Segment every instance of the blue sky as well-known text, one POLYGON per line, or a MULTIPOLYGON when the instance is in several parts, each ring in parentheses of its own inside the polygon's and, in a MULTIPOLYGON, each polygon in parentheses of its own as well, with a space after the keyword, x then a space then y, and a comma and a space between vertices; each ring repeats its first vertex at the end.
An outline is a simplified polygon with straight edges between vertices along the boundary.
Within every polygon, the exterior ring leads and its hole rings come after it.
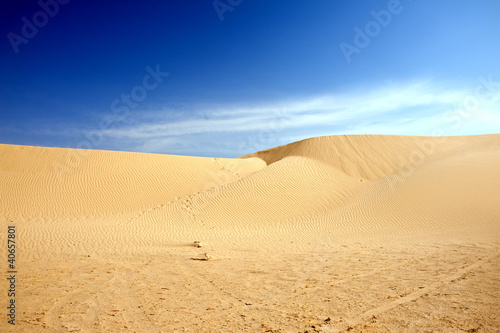
POLYGON ((284 0, 136 1, 109 3, 91 0, 42 0, 38 1, 6 1, 1 3, 0 84, 0 143, 114 150, 202 156, 234 157, 314 136, 347 134, 458 135, 500 133, 500 2, 493 0, 463 1, 434 1, 412 0, 368 1, 284 0))

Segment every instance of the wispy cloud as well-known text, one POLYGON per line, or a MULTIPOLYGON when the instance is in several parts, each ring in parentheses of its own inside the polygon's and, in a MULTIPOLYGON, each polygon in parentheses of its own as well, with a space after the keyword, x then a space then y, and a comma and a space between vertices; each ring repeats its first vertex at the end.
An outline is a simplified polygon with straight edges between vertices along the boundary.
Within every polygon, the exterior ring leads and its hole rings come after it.
POLYGON ((477 134, 500 132, 496 124, 500 123, 500 92, 496 91, 488 100, 480 100, 476 110, 464 112, 464 99, 474 95, 474 87, 468 90, 450 88, 427 79, 401 84, 390 84, 371 90, 355 91, 247 105, 220 104, 183 106, 183 110, 170 109, 152 110, 134 113, 133 122, 116 123, 112 128, 101 131, 104 146, 96 148, 149 152, 207 156, 235 157, 263 149, 315 136, 342 134, 378 134, 433 135, 433 130, 440 130, 443 135, 454 135, 477 134))
POLYGON ((246 107, 227 105, 196 110, 185 119, 168 121, 163 115, 171 110, 157 110, 157 119, 153 119, 149 111, 148 118, 138 125, 115 128, 104 131, 105 135, 114 138, 122 138, 145 139, 218 132, 240 132, 261 130, 267 123, 277 118, 287 118, 287 127, 291 129, 312 126, 319 126, 341 122, 371 119, 421 106, 420 112, 430 112, 423 107, 441 107, 457 102, 464 93, 458 92, 448 92, 440 93, 429 87, 417 83, 402 87, 385 88, 365 93, 338 95, 327 95, 296 100, 267 103, 258 106, 246 107))

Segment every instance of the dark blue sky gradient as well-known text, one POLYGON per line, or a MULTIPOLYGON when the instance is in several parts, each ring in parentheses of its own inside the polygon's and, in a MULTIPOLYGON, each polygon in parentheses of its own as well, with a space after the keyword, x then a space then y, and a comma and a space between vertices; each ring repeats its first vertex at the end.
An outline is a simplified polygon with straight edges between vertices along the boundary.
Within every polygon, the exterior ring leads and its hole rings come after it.
MULTIPOLYGON (((362 28, 373 19, 369 12, 387 9, 389 1, 273 1, 243 0, 220 20, 212 1, 139 1, 109 2, 82 0, 72 0, 60 6, 59 11, 26 45, 21 44, 16 55, 7 37, 8 32, 21 33, 23 15, 30 20, 40 7, 36 1, 6 1, 1 4, 0 121, 0 143, 76 147, 82 131, 92 129, 102 116, 110 113, 110 103, 142 82, 146 67, 160 65, 161 70, 171 73, 132 113, 130 125, 138 126, 148 119, 150 112, 156 112, 156 117, 183 119, 199 119, 204 107, 229 108, 233 105, 252 106, 324 95, 353 94, 377 88, 389 82, 396 84, 430 78, 441 85, 452 84, 455 89, 474 90, 479 76, 492 75, 495 81, 500 81, 500 2, 493 0, 465 1, 400 1, 401 13, 391 16, 391 22, 347 63, 339 47, 342 42, 353 44, 355 26, 362 28)), ((195 139, 189 149, 157 148, 154 152, 204 155, 217 154, 232 156, 230 146, 211 151, 203 138, 197 145, 195 139)), ((122 146, 110 138, 94 149, 142 150, 140 141, 121 140, 122 146)), ((269 146, 286 143, 288 134, 268 142, 269 146)), ((343 126, 332 126, 331 134, 342 134, 343 126)), ((217 139, 217 133, 212 132, 209 137, 217 139)))

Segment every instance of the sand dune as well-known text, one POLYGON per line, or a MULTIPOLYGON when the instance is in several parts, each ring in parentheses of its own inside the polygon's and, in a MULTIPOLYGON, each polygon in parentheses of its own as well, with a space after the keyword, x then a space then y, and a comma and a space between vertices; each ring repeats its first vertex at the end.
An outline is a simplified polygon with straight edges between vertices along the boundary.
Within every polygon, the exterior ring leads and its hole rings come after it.
MULTIPOLYGON (((221 331, 331 332, 344 330, 370 332, 439 330, 453 332, 477 329, 492 332, 500 328, 500 286, 498 249, 500 236, 500 135, 437 138, 402 136, 359 135, 312 138, 233 159, 0 145, 0 238, 7 240, 7 225, 15 224, 18 231, 19 280, 17 330, 25 332, 80 331, 84 332, 221 331), (200 249, 192 242, 200 241, 200 249)), ((0 323, 0 331, 12 329, 5 320, 0 323)), ((6 246, 2 247, 2 258, 7 258, 6 246)), ((7 272, 6 260, 2 260, 2 271, 7 272)), ((9 289, 5 280, 1 290, 9 289)), ((7 307, 7 298, 0 305, 7 307)))

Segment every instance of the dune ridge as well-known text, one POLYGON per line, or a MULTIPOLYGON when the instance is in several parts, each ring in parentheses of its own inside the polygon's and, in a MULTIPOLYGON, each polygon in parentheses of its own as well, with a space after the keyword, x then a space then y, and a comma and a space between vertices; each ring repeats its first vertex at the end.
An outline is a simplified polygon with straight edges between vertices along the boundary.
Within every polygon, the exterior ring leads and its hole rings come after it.
MULTIPOLYGON (((20 233, 19 259, 25 269, 25 279, 33 284, 23 290, 23 295, 41 301, 23 303, 26 316, 21 323, 26 331, 121 331, 126 326, 140 332, 168 328, 201 331, 209 322, 213 331, 228 331, 241 329, 287 331, 311 330, 311 326, 340 331, 369 324, 378 327, 371 317, 388 316, 383 325, 394 325, 390 314, 413 302, 431 302, 426 295, 444 288, 458 288, 454 281, 478 272, 475 282, 490 286, 475 291, 477 306, 483 317, 462 314, 469 322, 491 328, 497 326, 498 285, 489 272, 498 267, 500 228, 500 134, 458 137, 427 137, 376 135, 331 136, 307 139, 233 159, 21 146, 0 144, 0 239, 6 239, 7 225, 15 223, 20 233), (143 310, 131 309, 128 304, 139 296, 144 298, 143 310), (147 279, 166 289, 155 289, 149 285, 141 292, 139 279, 147 279), (367 286, 374 280, 389 291, 373 290, 365 293, 367 286), (400 292, 401 301, 383 302, 393 290, 400 292), (170 290, 169 304, 154 296, 170 290), (282 304, 274 304, 268 298, 272 289, 282 304), (122 314, 120 318, 100 313, 101 309, 122 314), (203 257, 208 252, 209 261, 195 262, 190 258, 203 257), (254 318, 254 324, 238 317, 240 313, 254 318), (77 315, 69 310, 76 302, 81 308, 77 315), (126 318, 138 318, 144 326, 136 325, 126 318), (260 304, 262 310, 252 310, 248 304, 260 304), (42 302, 46 297, 54 302, 50 307, 42 302), (324 303, 326 295, 338 305, 324 303), (100 288, 79 278, 100 283, 100 288), (202 321, 199 311, 209 311, 202 321), (299 289, 304 296, 291 297, 299 289), (296 313, 297 305, 303 309, 300 316, 296 313), (63 278, 72 283, 53 282, 63 278), (491 269, 484 271, 481 260, 491 269), (80 286, 72 291, 71 283, 80 286)), ((465 328, 465 322, 450 310, 448 315, 465 328)))
MULTIPOLYGON (((500 196, 498 166, 500 166, 499 135, 440 138, 441 142, 429 137, 359 135, 312 138, 233 159, 209 158, 103 151, 87 151, 81 162, 61 171, 69 149, 0 145, 2 164, 0 171, 2 202, 0 217, 3 221, 20 220, 36 234, 43 235, 49 226, 57 232, 68 230, 64 237, 72 237, 70 229, 83 233, 86 226, 96 225, 120 236, 132 239, 143 244, 154 235, 155 243, 173 244, 179 241, 172 229, 182 238, 207 237, 238 240, 234 242, 243 246, 256 246, 258 242, 275 247, 279 238, 292 238, 297 244, 392 239, 413 237, 442 239, 460 235, 496 238, 500 213, 500 196)), ((228 241, 221 241, 219 246, 227 246, 228 241)))

